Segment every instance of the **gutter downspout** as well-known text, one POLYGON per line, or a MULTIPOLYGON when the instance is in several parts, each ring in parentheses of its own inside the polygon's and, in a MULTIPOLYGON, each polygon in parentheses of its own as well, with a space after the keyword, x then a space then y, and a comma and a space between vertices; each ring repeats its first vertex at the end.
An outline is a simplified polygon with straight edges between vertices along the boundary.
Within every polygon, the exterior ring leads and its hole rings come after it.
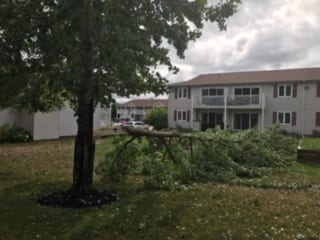
POLYGON ((193 122, 194 116, 194 98, 195 97, 191 96, 191 106, 190 117, 191 125, 191 129, 194 130, 194 120, 193 122))
POLYGON ((261 124, 261 131, 264 132, 265 116, 265 95, 266 94, 262 93, 261 98, 262 109, 261 124))
POLYGON ((224 94, 224 129, 227 129, 227 94, 224 94))
POLYGON ((305 117, 305 82, 303 79, 303 92, 302 107, 302 120, 301 133, 301 137, 304 138, 304 133, 305 117))

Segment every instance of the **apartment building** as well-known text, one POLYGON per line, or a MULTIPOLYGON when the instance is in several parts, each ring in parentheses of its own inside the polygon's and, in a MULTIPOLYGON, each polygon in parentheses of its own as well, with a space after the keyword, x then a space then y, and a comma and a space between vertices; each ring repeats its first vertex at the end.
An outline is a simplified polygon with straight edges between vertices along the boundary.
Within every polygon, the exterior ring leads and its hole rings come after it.
POLYGON ((143 121, 148 113, 151 109, 159 107, 163 107, 167 108, 168 106, 168 99, 135 99, 121 104, 117 104, 117 118, 119 119, 123 118, 127 119, 131 119, 139 121, 143 121))
POLYGON ((320 131, 320 68, 306 68, 304 69, 293 69, 241 72, 216 73, 200 75, 188 81, 171 84, 168 104, 169 120, 169 127, 174 128, 178 126, 185 128, 196 130, 204 130, 219 125, 223 128, 228 128, 234 130, 244 130, 253 128, 257 128, 263 131, 275 124, 279 124, 281 128, 290 133, 295 133, 303 135, 310 135, 315 131, 320 131))

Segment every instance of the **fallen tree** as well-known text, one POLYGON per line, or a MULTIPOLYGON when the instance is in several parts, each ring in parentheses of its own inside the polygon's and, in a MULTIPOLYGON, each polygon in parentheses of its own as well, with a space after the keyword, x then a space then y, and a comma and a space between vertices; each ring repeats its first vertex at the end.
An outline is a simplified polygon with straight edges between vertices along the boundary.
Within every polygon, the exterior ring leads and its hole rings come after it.
POLYGON ((162 143, 170 157, 174 162, 177 162, 176 158, 170 147, 173 138, 181 139, 185 139, 189 141, 189 147, 191 159, 193 160, 193 144, 195 140, 200 141, 203 145, 208 147, 213 143, 219 141, 220 144, 224 144, 227 146, 230 144, 224 139, 219 139, 212 137, 206 136, 202 136, 198 134, 190 133, 183 133, 175 131, 164 132, 162 131, 151 131, 147 129, 139 128, 134 128, 122 126, 122 130, 132 137, 126 142, 125 146, 136 139, 136 138, 145 137, 149 139, 157 139, 161 143, 162 143))
POLYGON ((295 139, 282 135, 279 129, 275 128, 263 133, 256 130, 246 131, 233 133, 219 128, 203 132, 198 132, 184 133, 173 131, 168 132, 150 131, 142 129, 130 128, 121 128, 127 135, 127 137, 117 138, 114 143, 114 148, 108 154, 105 164, 105 173, 109 174, 112 179, 120 180, 124 177, 131 174, 141 174, 147 177, 148 181, 159 187, 171 188, 174 184, 181 183, 186 183, 192 181, 228 181, 237 177, 258 177, 287 167, 292 161, 295 155, 295 139))

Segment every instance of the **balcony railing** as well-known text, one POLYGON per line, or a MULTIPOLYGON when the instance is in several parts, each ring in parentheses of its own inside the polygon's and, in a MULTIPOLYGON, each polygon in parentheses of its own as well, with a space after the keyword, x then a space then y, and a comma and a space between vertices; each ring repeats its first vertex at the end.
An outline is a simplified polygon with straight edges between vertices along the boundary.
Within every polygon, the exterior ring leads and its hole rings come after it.
POLYGON ((227 99, 227 105, 235 106, 250 105, 259 105, 260 103, 260 98, 262 98, 258 95, 252 95, 250 96, 228 96, 227 99))
POLYGON ((242 96, 237 95, 217 96, 198 96, 194 97, 194 102, 193 100, 194 107, 222 107, 220 108, 227 107, 252 107, 263 108, 264 106, 264 94, 260 95, 256 95, 242 96))
POLYGON ((209 96, 206 96, 202 97, 195 97, 196 99, 196 105, 201 104, 199 105, 216 106, 224 106, 224 102, 225 102, 224 96, 213 96, 207 97, 209 96))
POLYGON ((146 110, 137 110, 129 109, 131 110, 126 109, 124 110, 117 110, 117 113, 122 114, 131 114, 140 115, 144 115, 146 114, 146 110))
POLYGON ((146 114, 146 111, 144 110, 140 110, 134 109, 136 110, 131 110, 131 113, 142 115, 146 114))

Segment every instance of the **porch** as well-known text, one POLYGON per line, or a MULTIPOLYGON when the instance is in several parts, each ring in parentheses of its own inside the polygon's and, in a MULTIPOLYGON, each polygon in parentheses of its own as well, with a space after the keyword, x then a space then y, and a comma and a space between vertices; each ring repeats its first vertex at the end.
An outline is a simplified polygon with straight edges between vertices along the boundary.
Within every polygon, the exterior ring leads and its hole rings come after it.
POLYGON ((228 110, 220 109, 196 109, 194 112, 194 119, 192 128, 195 130, 199 130, 204 131, 209 128, 214 128, 219 125, 223 129, 229 129, 235 131, 246 130, 255 128, 264 131, 264 109, 226 109, 228 110))

